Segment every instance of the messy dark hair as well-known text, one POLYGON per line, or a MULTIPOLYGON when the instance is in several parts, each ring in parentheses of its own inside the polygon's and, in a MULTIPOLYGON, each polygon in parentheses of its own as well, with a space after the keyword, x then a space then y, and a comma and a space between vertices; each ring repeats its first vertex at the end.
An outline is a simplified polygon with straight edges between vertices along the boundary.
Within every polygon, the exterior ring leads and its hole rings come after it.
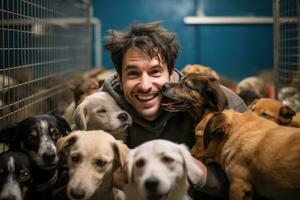
POLYGON ((177 41, 175 33, 169 32, 158 22, 151 22, 153 23, 137 24, 132 24, 129 31, 126 30, 124 31, 109 30, 110 34, 106 38, 107 43, 105 44, 105 48, 110 51, 110 55, 115 68, 120 77, 122 73, 123 56, 130 47, 136 48, 140 50, 151 58, 157 57, 161 56, 162 62, 167 64, 169 73, 171 73, 175 66, 175 63, 178 55, 179 49, 178 41, 177 41))

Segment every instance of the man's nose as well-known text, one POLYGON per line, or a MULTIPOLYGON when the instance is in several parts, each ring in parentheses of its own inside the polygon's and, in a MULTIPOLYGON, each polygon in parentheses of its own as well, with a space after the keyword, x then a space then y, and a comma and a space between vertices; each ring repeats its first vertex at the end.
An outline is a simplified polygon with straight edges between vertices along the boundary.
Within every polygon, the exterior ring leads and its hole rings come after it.
POLYGON ((140 82, 140 89, 141 89, 146 92, 147 91, 151 88, 151 82, 148 76, 142 76, 140 82))

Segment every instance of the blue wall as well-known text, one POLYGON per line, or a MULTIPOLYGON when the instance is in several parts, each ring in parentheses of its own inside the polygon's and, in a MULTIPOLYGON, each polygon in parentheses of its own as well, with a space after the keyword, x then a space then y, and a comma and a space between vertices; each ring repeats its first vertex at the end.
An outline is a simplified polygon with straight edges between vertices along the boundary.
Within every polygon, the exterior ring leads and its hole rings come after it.
MULTIPOLYGON (((201 8, 205 15, 210 16, 272 16, 272 0, 167 0, 92 0, 94 8, 94 16, 99 18, 102 23, 102 38, 107 35, 107 30, 111 28, 121 30, 126 28, 131 22, 143 22, 160 21, 168 30, 177 33, 181 48, 179 57, 177 61, 177 68, 180 69, 187 64, 199 63, 214 68, 217 72, 237 81, 247 76, 254 75, 260 70, 265 69, 271 69, 273 65, 273 40, 272 25, 185 25, 182 19, 186 16, 192 16, 201 8)), ((105 68, 113 68, 107 51, 103 50, 103 64, 105 68)))

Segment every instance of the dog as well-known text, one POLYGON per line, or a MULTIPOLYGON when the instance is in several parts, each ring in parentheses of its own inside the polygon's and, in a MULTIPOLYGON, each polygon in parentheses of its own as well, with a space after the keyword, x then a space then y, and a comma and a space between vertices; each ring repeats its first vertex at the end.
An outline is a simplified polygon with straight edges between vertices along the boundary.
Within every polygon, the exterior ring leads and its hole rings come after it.
POLYGON ((300 129, 291 127, 281 126, 269 120, 265 119, 250 111, 243 113, 239 113, 232 110, 225 110, 221 113, 215 112, 208 113, 198 125, 196 128, 196 141, 195 145, 192 149, 192 155, 199 159, 207 158, 219 163, 225 172, 230 183, 230 199, 253 199, 253 195, 257 194, 268 199, 297 199, 300 194, 300 129))
POLYGON ((11 151, 7 151, 0 154, 0 200, 23 200, 27 193, 29 187, 31 187, 32 181, 32 169, 31 162, 29 158, 26 154, 22 152, 11 151))
POLYGON ((138 200, 155 199, 185 200, 190 199, 187 193, 187 190, 189 185, 189 181, 193 184, 197 184, 203 180, 203 173, 194 162, 189 152, 185 146, 168 141, 166 140, 158 139, 143 143, 143 144, 130 151, 127 161, 127 172, 129 184, 125 186, 124 190, 126 194, 126 198, 129 200, 140 199, 138 200))
POLYGON ((81 130, 103 130, 110 133, 117 139, 121 140, 125 140, 127 133, 126 129, 131 125, 132 119, 128 112, 121 109, 113 98, 106 92, 102 91, 98 91, 98 92, 86 97, 78 106, 74 112, 74 121, 77 127, 81 130))
POLYGON ((205 74, 214 76, 219 82, 220 78, 217 72, 210 67, 204 66, 199 64, 195 64, 191 65, 189 64, 185 66, 181 71, 184 75, 186 75, 190 73, 194 73, 196 72, 203 73, 205 74))
POLYGON ((127 146, 120 141, 114 139, 112 135, 101 130, 95 131, 77 131, 73 132, 67 136, 60 139, 57 144, 59 151, 67 155, 69 171, 69 176, 70 178, 67 187, 67 193, 70 199, 81 200, 104 199, 106 200, 123 199, 122 193, 113 188, 113 171, 120 166, 124 167, 125 160, 129 150, 128 150, 127 146))
POLYGON ((71 130, 67 122, 62 118, 56 115, 48 114, 43 115, 38 115, 29 117, 0 131, 0 142, 9 144, 9 150, 21 151, 25 152, 29 156, 33 163, 33 184, 32 189, 28 192, 31 198, 49 199, 51 195, 48 194, 54 189, 59 187, 59 176, 61 172, 59 169, 59 157, 56 146, 56 142, 59 138, 68 134, 71 130))
POLYGON ((300 128, 300 113, 297 113, 288 106, 285 105, 281 102, 275 99, 267 98, 262 98, 254 101, 249 107, 251 110, 260 116, 271 120, 275 122, 280 125, 296 127, 300 128))
POLYGON ((179 82, 175 83, 169 83, 163 85, 162 90, 163 99, 161 104, 165 110, 172 112, 186 111, 190 111, 195 120, 198 122, 201 118, 205 111, 210 111, 208 110, 217 111, 222 111, 227 105, 227 98, 222 90, 220 85, 216 78, 211 75, 204 74, 198 73, 190 73, 183 77, 179 82))

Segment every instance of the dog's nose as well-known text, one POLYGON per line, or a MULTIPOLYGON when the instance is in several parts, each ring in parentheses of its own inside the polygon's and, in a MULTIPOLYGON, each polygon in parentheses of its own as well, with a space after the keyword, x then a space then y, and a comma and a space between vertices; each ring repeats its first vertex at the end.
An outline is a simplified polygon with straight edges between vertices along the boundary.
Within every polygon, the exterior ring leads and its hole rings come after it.
POLYGON ((85 191, 81 189, 76 189, 72 188, 70 191, 70 194, 73 198, 78 199, 83 199, 85 195, 85 191))
POLYGON ((159 180, 156 178, 152 177, 152 178, 147 179, 145 183, 145 187, 148 191, 153 192, 155 192, 156 191, 159 184, 159 180))
POLYGON ((165 83, 162 87, 162 92, 166 92, 170 89, 170 85, 166 83, 166 85, 165 83))
POLYGON ((49 152, 48 152, 44 154, 43 154, 42 158, 43 156, 43 160, 50 163, 54 161, 56 156, 55 152, 51 151, 49 152))
POLYGON ((12 195, 10 195, 0 198, 0 200, 16 200, 17 198, 16 197, 12 195))
POLYGON ((128 119, 128 115, 126 113, 123 113, 119 114, 117 118, 122 122, 126 122, 128 119))

